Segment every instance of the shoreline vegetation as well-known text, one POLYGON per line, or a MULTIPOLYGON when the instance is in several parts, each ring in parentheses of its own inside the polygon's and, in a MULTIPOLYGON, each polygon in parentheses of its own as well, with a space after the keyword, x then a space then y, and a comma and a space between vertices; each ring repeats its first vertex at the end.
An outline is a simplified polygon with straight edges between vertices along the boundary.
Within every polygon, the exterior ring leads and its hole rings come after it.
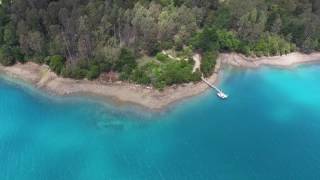
POLYGON ((2 0, 0 6, 0 64, 4 65, 3 70, 26 80, 43 89, 62 95, 79 93, 83 92, 112 97, 122 101, 135 102, 151 109, 159 109, 175 101, 201 93, 208 87, 201 83, 201 77, 206 77, 212 84, 217 82, 221 64, 230 64, 235 66, 256 67, 263 65, 287 66, 292 64, 319 59, 317 53, 306 55, 292 52, 311 53, 320 51, 320 2, 315 0, 135 0, 125 1, 103 0, 57 0, 53 1, 43 0, 2 0))
MULTIPOLYGON (((39 65, 32 62, 28 62, 24 64, 18 64, 6 67, 4 66, 0 66, 0 73, 4 74, 11 77, 20 79, 32 84, 36 87, 54 94, 57 95, 63 96, 79 94, 85 94, 98 96, 120 102, 140 105, 151 110, 161 110, 165 108, 169 105, 183 99, 201 94, 208 89, 208 86, 202 82, 189 83, 165 87, 162 91, 146 86, 130 83, 120 81, 111 83, 103 82, 98 79, 92 81, 88 80, 77 80, 59 77, 46 66, 44 65, 39 65)), ((217 83, 219 79, 219 73, 222 69, 222 64, 245 68, 257 68, 261 66, 273 66, 285 68, 304 63, 313 63, 320 62, 320 52, 305 54, 296 52, 287 55, 268 57, 252 58, 236 53, 223 53, 218 56, 216 65, 213 74, 207 78, 210 83, 217 83)))

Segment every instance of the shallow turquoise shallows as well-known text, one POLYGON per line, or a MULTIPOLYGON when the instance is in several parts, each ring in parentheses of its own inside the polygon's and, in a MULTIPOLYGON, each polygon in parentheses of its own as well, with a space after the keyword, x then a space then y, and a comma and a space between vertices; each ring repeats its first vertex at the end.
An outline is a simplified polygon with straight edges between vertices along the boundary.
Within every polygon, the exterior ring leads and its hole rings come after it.
POLYGON ((117 107, 93 100, 76 97, 64 98, 52 97, 31 88, 15 84, 4 79, 0 80, 0 180, 105 180, 109 179, 156 180, 200 180, 204 179, 213 180, 320 180, 320 66, 302 66, 296 69, 284 70, 265 68, 254 70, 226 70, 220 85, 231 97, 225 101, 219 100, 211 89, 198 97, 192 98, 171 106, 165 113, 151 113, 137 107, 117 107))

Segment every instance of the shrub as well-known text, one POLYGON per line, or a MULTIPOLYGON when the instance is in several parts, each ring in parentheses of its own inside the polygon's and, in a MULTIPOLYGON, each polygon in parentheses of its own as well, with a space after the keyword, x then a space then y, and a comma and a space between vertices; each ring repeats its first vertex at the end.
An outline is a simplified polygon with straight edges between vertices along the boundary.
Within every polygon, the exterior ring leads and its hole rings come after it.
POLYGON ((202 60, 201 67, 200 66, 201 71, 204 75, 206 77, 210 76, 213 73, 214 69, 216 63, 217 53, 212 53, 209 52, 205 53, 202 60))
POLYGON ((137 65, 134 55, 131 51, 125 48, 122 48, 120 54, 118 61, 116 61, 115 66, 116 67, 114 67, 116 71, 121 72, 125 71, 127 72, 131 72, 137 65))
POLYGON ((65 63, 65 61, 64 57, 63 57, 59 55, 55 55, 50 57, 49 58, 49 65, 50 69, 59 75, 60 75, 65 63))
POLYGON ((72 71, 71 77, 75 79, 84 79, 87 75, 88 71, 86 69, 82 69, 79 67, 78 67, 73 70, 72 71))
POLYGON ((202 74, 201 73, 199 69, 197 69, 196 72, 193 73, 190 80, 194 82, 200 81, 201 79, 202 74))
POLYGON ((194 49, 199 50, 199 49, 205 52, 211 51, 218 50, 220 49, 219 44, 217 30, 216 28, 209 28, 205 27, 203 31, 196 34, 191 40, 191 44, 194 49))
POLYGON ((162 91, 166 86, 166 82, 164 81, 155 81, 152 83, 153 87, 154 87, 159 90, 162 91))
POLYGON ((238 50, 240 46, 240 40, 236 37, 235 33, 231 31, 221 30, 217 30, 218 39, 219 43, 220 50, 233 51, 238 51, 238 50))
POLYGON ((7 47, 4 46, 0 48, 0 63, 5 66, 10 66, 14 64, 15 64, 15 58, 12 56, 10 51, 11 49, 7 47))
POLYGON ((294 44, 292 44, 288 42, 283 38, 281 36, 270 34, 266 34, 262 36, 259 41, 254 44, 253 45, 253 50, 255 55, 260 56, 280 55, 290 53, 294 48, 291 47, 295 47, 294 44))
POLYGON ((191 81, 192 77, 192 65, 189 64, 185 61, 172 61, 164 66, 163 69, 163 74, 162 80, 163 78, 167 85, 179 84, 184 83, 191 81))
POLYGON ((72 69, 67 66, 66 66, 64 67, 63 67, 61 71, 61 75, 66 78, 71 77, 72 77, 72 69))
POLYGON ((165 54, 161 52, 162 53, 157 53, 156 58, 157 60, 164 63, 165 62, 169 61, 170 57, 169 59, 168 55, 165 55, 165 54))
POLYGON ((172 41, 163 41, 165 42, 161 42, 160 46, 160 50, 161 49, 165 50, 173 48, 174 42, 172 41))
POLYGON ((103 72, 108 72, 112 70, 112 63, 107 61, 103 61, 105 62, 101 62, 99 63, 100 67, 100 71, 103 72))
POLYGON ((23 54, 20 49, 21 48, 16 47, 12 47, 14 48, 11 48, 11 53, 15 60, 21 63, 25 63, 25 59, 23 54))
POLYGON ((238 51, 243 54, 247 56, 251 55, 251 50, 250 46, 243 42, 242 42, 240 46, 239 47, 238 51))
POLYGON ((192 81, 198 81, 201 79, 201 75, 200 71, 198 71, 194 73, 192 73, 193 65, 186 61, 180 60, 182 61, 167 61, 169 62, 158 64, 160 63, 150 62, 148 63, 134 71, 130 77, 130 80, 142 84, 150 84, 154 87, 160 90, 162 90, 164 87, 176 84, 186 83, 192 81))
POLYGON ((143 69, 138 69, 134 71, 131 78, 134 82, 138 82, 137 83, 146 85, 151 83, 151 80, 147 74, 146 71, 142 70, 143 69))
POLYGON ((87 73, 87 75, 86 75, 89 80, 92 80, 98 78, 100 74, 100 71, 99 66, 95 65, 91 65, 93 66, 90 66, 89 71, 87 73))

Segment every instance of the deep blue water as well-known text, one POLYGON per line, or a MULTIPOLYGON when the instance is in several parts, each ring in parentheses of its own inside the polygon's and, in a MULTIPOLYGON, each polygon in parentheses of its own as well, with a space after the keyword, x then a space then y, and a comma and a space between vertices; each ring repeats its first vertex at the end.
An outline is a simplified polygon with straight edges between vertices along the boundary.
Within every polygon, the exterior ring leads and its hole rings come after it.
POLYGON ((220 101, 212 91, 171 106, 167 111, 160 113, 152 113, 136 107, 119 107, 75 97, 69 98, 51 97, 40 92, 5 80, 0 80, 0 180, 94 180, 119 179, 150 180, 155 179, 200 180, 204 179, 217 180, 320 180, 320 66, 304 66, 296 69, 284 70, 265 68, 257 70, 231 70, 226 72, 220 85, 231 97, 226 101, 220 101))

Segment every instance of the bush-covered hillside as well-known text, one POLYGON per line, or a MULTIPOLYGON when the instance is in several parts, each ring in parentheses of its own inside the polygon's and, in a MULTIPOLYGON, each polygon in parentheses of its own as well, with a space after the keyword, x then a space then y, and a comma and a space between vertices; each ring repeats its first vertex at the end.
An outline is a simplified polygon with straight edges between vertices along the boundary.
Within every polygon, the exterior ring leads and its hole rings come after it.
POLYGON ((127 0, 2 0, 0 8, 0 62, 4 65, 11 65, 17 62, 34 61, 40 63, 46 63, 57 73, 67 77, 95 79, 102 72, 116 71, 120 73, 122 79, 161 87, 172 84, 198 80, 200 72, 194 73, 190 72, 193 61, 178 61, 169 58, 162 61, 160 55, 142 65, 136 61, 143 56, 149 56, 153 57, 163 50, 169 50, 174 51, 178 54, 188 49, 203 53, 205 62, 201 67, 205 75, 209 75, 214 64, 215 51, 225 52, 234 51, 250 55, 278 55, 297 50, 308 52, 320 49, 320 1, 316 0, 127 0))

